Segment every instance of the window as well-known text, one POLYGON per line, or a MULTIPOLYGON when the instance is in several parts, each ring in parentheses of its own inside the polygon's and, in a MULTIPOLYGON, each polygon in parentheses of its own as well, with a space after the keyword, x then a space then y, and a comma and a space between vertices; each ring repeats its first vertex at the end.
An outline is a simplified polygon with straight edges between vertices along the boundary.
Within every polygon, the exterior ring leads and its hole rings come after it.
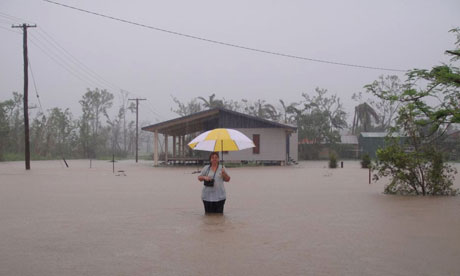
POLYGON ((253 154, 260 154, 260 134, 253 134, 253 142, 255 145, 255 147, 253 149, 253 154))

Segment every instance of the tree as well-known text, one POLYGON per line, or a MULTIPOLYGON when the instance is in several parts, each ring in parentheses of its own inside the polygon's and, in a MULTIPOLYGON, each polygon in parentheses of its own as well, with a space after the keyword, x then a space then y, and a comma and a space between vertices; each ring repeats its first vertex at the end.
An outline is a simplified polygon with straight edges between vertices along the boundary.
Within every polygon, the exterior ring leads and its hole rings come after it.
MULTIPOLYGON (((101 130, 101 117, 103 116, 109 121, 108 109, 112 107, 114 95, 104 90, 100 90, 97 88, 93 90, 88 89, 79 102, 81 103, 83 113, 79 122, 81 145, 85 156, 94 157, 99 148, 102 150, 105 144, 109 139, 103 135, 99 135, 101 130)), ((107 130, 102 131, 106 134, 107 130)))
MULTIPOLYGON (((431 70, 417 69, 408 72, 408 87, 399 95, 390 95, 384 91, 380 92, 378 96, 384 99, 401 103, 396 120, 396 126, 392 128, 391 133, 407 137, 404 143, 395 138, 388 138, 390 145, 383 149, 378 150, 376 164, 374 168, 377 172, 373 178, 375 179, 388 175, 391 179, 390 184, 386 186, 385 191, 391 193, 433 195, 453 195, 459 192, 452 187, 455 171, 451 166, 444 162, 443 155, 438 146, 437 142, 445 136, 445 132, 451 124, 460 123, 460 68, 451 65, 434 66, 431 70), (420 83, 427 83, 424 87, 416 87, 420 83)), ((457 34, 456 50, 446 51, 446 53, 453 56, 452 61, 459 61, 460 29, 456 28, 450 31, 457 34)))
POLYGON ((30 132, 31 150, 33 154, 39 156, 44 154, 49 156, 50 152, 47 149, 45 142, 45 137, 47 129, 47 117, 40 111, 33 120, 30 126, 30 132))
POLYGON ((187 103, 183 103, 175 97, 172 96, 173 101, 177 105, 176 109, 172 108, 170 110, 174 112, 180 116, 185 116, 193 114, 198 112, 203 110, 202 109, 201 105, 198 101, 197 98, 195 98, 191 100, 187 103))
POLYGON ((339 130, 345 128, 347 125, 346 120, 346 115, 339 97, 337 95, 327 96, 327 90, 325 89, 316 88, 315 91, 316 95, 312 97, 306 93, 301 94, 304 99, 303 103, 304 107, 298 117, 299 139, 303 139, 306 138, 314 143, 318 144, 323 142, 333 144, 340 141, 340 137, 339 130))
POLYGON ((9 114, 8 115, 10 128, 9 137, 10 142, 11 152, 18 154, 20 153, 24 153, 24 127, 23 104, 23 95, 17 92, 13 92, 13 98, 8 107, 9 114))
MULTIPOLYGON (((405 84, 401 83, 399 77, 394 75, 386 76, 381 75, 379 79, 375 81, 371 84, 364 86, 366 92, 376 96, 378 96, 376 101, 374 98, 369 98, 365 101, 372 107, 378 115, 379 119, 379 124, 377 130, 381 131, 385 131, 392 126, 395 117, 400 106, 400 102, 396 101, 387 100, 388 97, 400 95, 404 89, 405 91, 405 84), (379 94, 385 94, 386 98, 378 97, 379 94)), ((353 98, 358 100, 363 101, 361 93, 358 95, 353 95, 353 98)))
POLYGON ((0 102, 0 161, 2 161, 4 157, 3 157, 6 149, 10 143, 9 139, 10 135, 10 130, 9 119, 8 115, 9 111, 13 106, 14 104, 12 100, 6 100, 8 101, 0 102))
POLYGON ((45 149, 49 150, 49 155, 54 157, 71 156, 71 148, 72 142, 75 137, 71 137, 75 128, 75 127, 70 110, 68 108, 64 110, 57 108, 52 108, 49 113, 48 119, 46 123, 45 149))
MULTIPOLYGON (((125 91, 121 91, 120 94, 121 103, 119 107, 117 115, 112 119, 108 119, 107 122, 110 132, 110 147, 113 153, 117 155, 117 156, 126 157, 129 151, 128 140, 129 130, 127 127, 127 121, 126 117, 128 112, 134 113, 136 108, 134 102, 128 102, 128 97, 129 93, 125 91)), ((134 121, 130 121, 129 124, 134 121)))
POLYGON ((252 103, 245 99, 242 99, 243 107, 243 112, 249 115, 251 115, 262 119, 266 119, 274 121, 278 121, 280 117, 280 115, 277 110, 273 105, 269 104, 264 100, 259 99, 255 102, 252 103))
POLYGON ((288 105, 281 99, 279 99, 280 105, 281 103, 281 110, 282 114, 280 114, 285 124, 293 124, 296 120, 296 116, 298 113, 296 106, 298 106, 298 103, 292 103, 288 105))
POLYGON ((215 94, 213 93, 214 94, 210 95, 208 100, 203 97, 198 97, 197 99, 202 101, 203 102, 203 106, 205 109, 209 109, 219 107, 224 107, 223 101, 221 100, 215 99, 215 94))
POLYGON ((222 101, 223 103, 223 107, 226 109, 234 111, 238 111, 238 112, 242 110, 242 106, 240 102, 233 100, 226 100, 224 97, 222 101))

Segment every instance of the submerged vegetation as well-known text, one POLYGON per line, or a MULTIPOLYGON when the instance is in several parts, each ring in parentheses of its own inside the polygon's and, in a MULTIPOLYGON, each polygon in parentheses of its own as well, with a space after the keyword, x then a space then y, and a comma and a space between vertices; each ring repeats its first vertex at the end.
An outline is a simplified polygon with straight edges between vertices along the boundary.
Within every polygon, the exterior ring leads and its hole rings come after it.
MULTIPOLYGON (((396 125, 392 128, 388 137, 389 146, 378 150, 376 163, 374 168, 376 172, 374 179, 386 176, 390 177, 390 183, 385 189, 385 193, 396 194, 447 195, 456 195, 459 190, 452 188, 454 176, 457 172, 449 164, 445 163, 445 156, 443 156, 442 143, 446 136, 447 130, 454 124, 460 124, 460 69, 452 65, 434 66, 431 70, 413 70, 408 73, 408 81, 404 91, 400 94, 394 95, 381 91, 375 94, 379 97, 400 104, 396 119, 396 125), (428 104, 430 98, 439 100, 438 105, 428 104), (394 138, 392 133, 405 138, 402 140, 394 138), (426 83, 426 87, 420 88, 415 84, 426 83)), ((450 30, 457 35, 456 49, 445 52, 452 57, 453 62, 460 60, 460 28, 450 30)))
POLYGON ((331 152, 329 155, 329 168, 337 168, 337 156, 335 152, 331 152))

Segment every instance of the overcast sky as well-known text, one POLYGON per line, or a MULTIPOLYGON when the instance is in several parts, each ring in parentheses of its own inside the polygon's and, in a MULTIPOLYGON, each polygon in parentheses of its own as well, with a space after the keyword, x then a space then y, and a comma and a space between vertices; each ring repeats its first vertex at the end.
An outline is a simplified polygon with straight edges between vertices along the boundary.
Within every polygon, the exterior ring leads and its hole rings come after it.
MULTIPOLYGON (((120 88, 129 91, 132 97, 148 98, 140 104, 140 120, 155 122, 178 117, 169 110, 174 106, 171 95, 185 102, 197 96, 207 97, 213 93, 219 98, 238 100, 243 98, 253 101, 261 98, 276 105, 281 98, 287 103, 300 101, 302 93, 312 93, 316 87, 325 88, 331 93, 339 95, 349 113, 356 103, 351 100, 351 95, 382 75, 396 74, 404 80, 404 73, 327 64, 259 53, 188 38, 120 22, 66 8, 40 0, 0 0, 0 102, 10 98, 13 91, 23 92, 22 36, 19 29, 12 29, 11 24, 36 23, 38 28, 29 28, 29 57, 43 109, 55 107, 69 108, 76 117, 81 114, 79 101, 88 88, 105 88, 116 95, 117 102, 120 88)), ((348 0, 304 1, 235 0, 231 1, 175 1, 132 0, 128 1, 54 0, 60 3, 158 28, 217 41, 291 55, 334 62, 395 69, 428 68, 449 60, 443 51, 453 48, 455 39, 449 30, 460 25, 460 0, 432 1, 411 0, 363 1, 348 0)), ((32 78, 29 72, 30 103, 38 104, 32 78)))

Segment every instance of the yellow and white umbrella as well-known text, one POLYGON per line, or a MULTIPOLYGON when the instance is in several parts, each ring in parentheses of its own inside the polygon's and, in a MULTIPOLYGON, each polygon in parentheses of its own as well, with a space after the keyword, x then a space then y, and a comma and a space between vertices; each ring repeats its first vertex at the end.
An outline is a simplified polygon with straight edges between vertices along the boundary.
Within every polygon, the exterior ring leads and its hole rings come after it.
POLYGON ((203 133, 199 135, 190 142, 188 146, 194 150, 213 151, 237 151, 249 148, 255 147, 254 142, 242 133, 236 130, 232 129, 217 128, 203 133))

